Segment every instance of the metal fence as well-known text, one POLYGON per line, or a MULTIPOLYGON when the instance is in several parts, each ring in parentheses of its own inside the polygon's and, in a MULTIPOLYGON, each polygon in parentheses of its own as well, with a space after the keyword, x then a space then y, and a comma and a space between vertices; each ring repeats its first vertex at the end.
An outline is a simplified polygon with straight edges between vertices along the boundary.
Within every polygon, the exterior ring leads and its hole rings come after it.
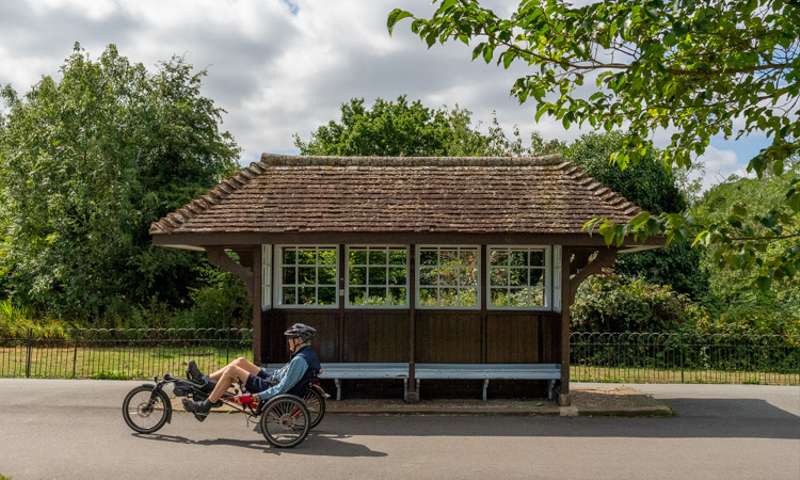
POLYGON ((575 381, 644 383, 739 383, 800 385, 800 342, 776 335, 751 335, 652 333, 572 333, 570 338, 571 348, 571 378, 575 381))
MULTIPOLYGON (((573 381, 647 383, 746 383, 800 385, 800 343, 780 336, 732 335, 706 335, 659 333, 581 333, 571 333, 571 377, 573 381)), ((26 335, 0 339, 0 377, 67 378, 94 378, 115 379, 148 378, 168 372, 182 374, 189 359, 195 359, 203 371, 212 371, 239 356, 252 357, 252 329, 81 329, 69 331, 65 338, 43 338, 30 331, 26 335)))
POLYGON ((252 357, 252 331, 248 329, 82 329, 69 331, 65 338, 48 338, 36 336, 31 330, 27 335, 10 338, 0 338, 0 377, 129 379, 134 378, 149 378, 169 372, 182 374, 189 359, 195 359, 202 370, 209 371, 223 366, 229 361, 239 356, 252 357))

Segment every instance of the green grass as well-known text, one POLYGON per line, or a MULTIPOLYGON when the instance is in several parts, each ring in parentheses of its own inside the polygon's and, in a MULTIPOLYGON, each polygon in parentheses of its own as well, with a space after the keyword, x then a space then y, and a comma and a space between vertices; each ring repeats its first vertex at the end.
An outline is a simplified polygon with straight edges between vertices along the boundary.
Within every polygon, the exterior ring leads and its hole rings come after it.
MULTIPOLYGON (((239 356, 252 357, 249 345, 240 345, 236 348, 224 349, 206 346, 138 347, 92 348, 57 347, 33 348, 31 352, 30 378, 63 378, 122 379, 150 379, 168 372, 183 376, 188 359, 194 359, 202 370, 209 372, 227 364, 231 360, 239 356)), ((789 374, 783 373, 747 371, 693 370, 643 368, 615 368, 579 365, 571 367, 571 380, 583 382, 637 383, 731 383, 785 385, 800 385, 800 373, 789 374)), ((0 377, 25 377, 27 352, 24 346, 0 347, 0 377)))
POLYGON ((623 368, 574 365, 570 367, 570 377, 573 382, 624 383, 684 383, 707 384, 753 384, 776 385, 800 385, 800 373, 786 373, 747 371, 732 371, 708 369, 704 370, 693 370, 642 368, 623 368))
MULTIPOLYGON (((83 378, 106 379, 145 379, 161 376, 167 372, 183 376, 188 360, 194 359, 202 370, 209 371, 222 367, 230 361, 240 356, 253 358, 249 348, 225 349, 191 346, 185 347, 142 348, 138 347, 91 348, 34 348, 31 352, 30 378, 83 378)), ((26 365, 27 353, 24 346, 14 348, 0 347, 0 377, 26 377, 26 365)))

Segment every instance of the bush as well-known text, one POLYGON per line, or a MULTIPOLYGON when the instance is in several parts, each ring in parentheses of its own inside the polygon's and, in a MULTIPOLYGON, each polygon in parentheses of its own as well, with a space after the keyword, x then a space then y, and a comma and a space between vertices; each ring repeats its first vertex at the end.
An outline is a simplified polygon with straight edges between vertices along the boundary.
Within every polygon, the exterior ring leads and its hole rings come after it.
POLYGON ((0 301, 0 337, 23 337, 28 335, 31 331, 36 337, 43 338, 61 339, 66 338, 68 327, 64 322, 49 319, 37 320, 33 320, 30 313, 13 305, 10 299, 0 301))
POLYGON ((580 288, 571 311, 571 327, 573 331, 602 332, 662 332, 679 330, 707 321, 708 314, 705 308, 691 301, 687 295, 677 293, 668 286, 650 283, 643 279, 616 274, 602 277, 590 277, 580 288))
POLYGON ((251 306, 245 289, 238 277, 226 272, 222 272, 212 267, 208 267, 201 273, 206 285, 202 287, 191 289, 190 295, 193 305, 190 309, 177 312, 170 322, 170 326, 176 328, 250 328, 250 318, 251 306))

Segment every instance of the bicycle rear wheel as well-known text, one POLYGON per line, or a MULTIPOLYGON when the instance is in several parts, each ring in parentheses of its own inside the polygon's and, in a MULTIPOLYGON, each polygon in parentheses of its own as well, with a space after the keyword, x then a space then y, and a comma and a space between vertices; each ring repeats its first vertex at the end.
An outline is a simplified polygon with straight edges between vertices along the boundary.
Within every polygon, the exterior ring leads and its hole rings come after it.
POLYGON ((302 399, 295 396, 286 394, 277 396, 270 400, 264 408, 259 419, 261 431, 267 441, 272 445, 279 448, 292 448, 303 442, 310 430, 311 422, 311 416, 302 399))
POLYGON ((321 388, 314 385, 311 385, 303 399, 308 410, 311 416, 311 421, 310 428, 313 429, 321 422, 325 414, 326 408, 326 403, 324 393, 321 388))

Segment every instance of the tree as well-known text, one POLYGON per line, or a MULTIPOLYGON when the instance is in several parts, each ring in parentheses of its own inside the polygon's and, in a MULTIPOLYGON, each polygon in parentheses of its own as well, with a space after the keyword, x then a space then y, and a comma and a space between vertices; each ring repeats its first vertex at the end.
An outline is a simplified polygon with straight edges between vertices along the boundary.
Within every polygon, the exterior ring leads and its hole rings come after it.
POLYGON ((239 150, 229 133, 218 129, 223 111, 199 92, 205 71, 197 72, 179 57, 163 63, 151 74, 142 64, 132 64, 111 44, 96 61, 77 45, 60 69, 61 79, 45 76, 21 98, 10 86, 2 89, 8 110, 0 136, 0 225, 6 238, 0 271, 6 271, 7 287, 15 300, 49 314, 74 319, 95 319, 122 312, 127 306, 163 302, 179 305, 197 279, 198 258, 192 254, 152 247, 148 233, 148 224, 214 185, 224 175, 234 171, 239 150))
POLYGON ((472 125, 471 112, 457 106, 452 109, 444 107, 436 109, 426 107, 418 100, 409 102, 405 96, 400 96, 395 102, 378 98, 369 109, 363 99, 355 98, 341 106, 339 122, 332 120, 316 129, 308 141, 304 141, 295 133, 295 144, 303 155, 420 156, 486 156, 511 154, 513 140, 507 138, 495 119, 487 135, 472 125))
MULTIPOLYGON (((668 166, 690 167, 707 148, 712 137, 720 135, 726 138, 762 134, 773 142, 748 162, 748 170, 762 176, 767 172, 782 173, 788 159, 800 152, 800 126, 798 104, 800 97, 800 3, 780 0, 706 1, 604 0, 579 7, 557 0, 523 0, 509 17, 503 18, 474 0, 442 0, 430 18, 421 18, 399 8, 392 11, 386 20, 390 32, 402 19, 412 17, 411 30, 430 46, 455 40, 473 46, 472 57, 509 67, 518 61, 530 67, 530 73, 516 80, 510 92, 521 101, 534 100, 537 120, 545 114, 561 121, 566 129, 574 123, 607 130, 626 129, 621 149, 611 157, 621 168, 654 154, 668 166), (669 144, 661 152, 654 149, 652 138, 658 129, 671 133, 669 144), (586 97, 580 88, 586 79, 594 82, 597 91, 586 97)), ((771 264, 759 263, 757 253, 765 245, 800 236, 792 221, 800 214, 800 176, 794 175, 780 199, 786 209, 778 208, 760 216, 741 203, 733 217, 724 222, 703 225, 688 215, 667 212, 657 215, 645 212, 623 226, 597 218, 586 226, 591 231, 596 227, 609 243, 621 243, 628 234, 640 238, 662 233, 670 240, 679 237, 692 238, 696 244, 720 246, 723 258, 730 263, 746 263, 759 270, 758 283, 762 286, 791 278, 800 267, 800 250, 786 247, 771 264), (744 227, 746 220, 770 226, 756 234, 744 227)))
MULTIPOLYGON (((562 149, 564 156, 582 167, 594 178, 643 208, 655 214, 684 210, 687 206, 686 196, 679 188, 673 170, 667 169, 651 155, 624 169, 615 164, 609 162, 610 157, 621 148, 624 137, 619 131, 605 134, 585 134, 568 146, 562 149)), ((620 255, 615 264, 615 270, 627 276, 640 277, 657 284, 667 284, 680 293, 688 294, 694 299, 701 299, 706 295, 708 287, 708 276, 700 266, 703 255, 699 249, 692 249, 688 239, 677 239, 664 249, 620 255)))

